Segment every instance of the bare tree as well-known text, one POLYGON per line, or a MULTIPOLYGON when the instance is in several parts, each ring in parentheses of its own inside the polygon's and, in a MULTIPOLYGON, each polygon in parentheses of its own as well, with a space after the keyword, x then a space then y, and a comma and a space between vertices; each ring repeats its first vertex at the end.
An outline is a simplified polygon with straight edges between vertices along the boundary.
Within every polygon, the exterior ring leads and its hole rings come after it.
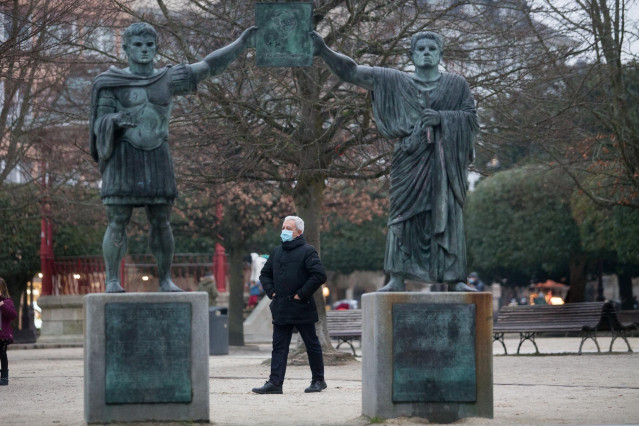
MULTIPOLYGON (((499 2, 485 0, 314 1, 313 24, 331 48, 346 53, 361 64, 409 69, 408 47, 413 34, 424 29, 439 32, 445 37, 444 68, 464 75, 473 89, 482 125, 478 143, 479 162, 475 167, 481 172, 488 172, 483 160, 500 160, 503 164, 534 160, 563 168, 586 190, 601 202, 618 203, 622 200, 611 196, 610 189, 636 188, 636 125, 628 106, 633 99, 624 76, 624 45, 635 29, 629 28, 626 14, 632 2, 570 0, 559 7, 549 0, 510 0, 499 2), (597 192, 584 178, 584 172, 612 179, 607 192, 597 192), (614 137, 597 138, 585 116, 591 116, 614 137), (593 84, 603 88, 604 108, 593 109, 593 84), (608 152, 604 162, 595 161, 604 146, 608 152), (581 148, 576 142, 592 141, 596 143, 581 148)), ((383 179, 388 170, 393 143, 379 138, 372 119, 368 93, 336 79, 320 62, 309 68, 255 68, 251 52, 216 79, 202 83, 198 95, 179 101, 172 125, 174 152, 179 174, 189 181, 217 184, 241 180, 266 182, 292 197, 298 214, 307 221, 306 239, 320 250, 319 231, 327 187, 348 180, 383 179)), ((157 0, 146 9, 134 8, 134 2, 112 0, 112 4, 132 19, 148 21, 161 31, 160 51, 167 63, 193 62, 215 47, 227 44, 253 22, 253 1, 184 1, 178 10, 163 0, 157 0)), ((323 315, 324 300, 317 294, 320 317, 320 338, 327 349, 330 345, 323 315)))
POLYGON ((114 15, 105 8, 97 8, 95 1, 14 0, 2 3, 0 10, 2 44, 0 44, 0 93, 2 100, 0 107, 0 150, 3 162, 0 172, 0 186, 5 182, 10 173, 21 170, 25 181, 40 180, 38 175, 42 170, 41 162, 46 160, 49 152, 48 136, 55 128, 78 123, 69 120, 69 116, 60 113, 59 103, 79 68, 99 59, 88 54, 95 42, 104 37, 100 32, 105 24, 112 26, 114 15))
MULTIPOLYGON (((239 180, 269 182, 293 198, 297 214, 306 219, 306 239, 319 250, 321 217, 327 186, 342 180, 363 180, 384 177, 389 168, 393 142, 379 138, 372 120, 370 101, 365 91, 336 79, 320 62, 309 68, 256 68, 250 53, 225 74, 202 84, 198 96, 183 100, 173 123, 175 159, 181 174, 188 179, 213 184, 239 180)), ((408 50, 411 35, 422 30, 438 31, 445 36, 445 68, 465 75, 475 90, 479 111, 487 111, 504 102, 513 104, 508 94, 524 91, 533 76, 542 75, 549 65, 538 61, 539 49, 528 20, 529 12, 523 2, 514 0, 496 4, 484 1, 364 1, 314 1, 313 25, 331 47, 347 54, 362 64, 406 69, 411 66, 408 50)), ((194 61, 215 46, 225 44, 253 22, 253 2, 199 1, 186 2, 178 11, 159 0, 155 11, 134 9, 130 3, 113 1, 133 18, 150 22, 162 32, 161 51, 169 62, 194 61)), ((324 299, 317 293, 316 298, 320 315, 319 335, 324 347, 331 348, 324 320, 324 299)), ((496 151, 500 146, 491 136, 495 129, 485 126, 479 143, 496 151)))
MULTIPOLYGON (((83 75, 100 58, 88 54, 93 43, 101 39, 100 29, 116 16, 105 7, 97 8, 98 1, 10 0, 0 4, 0 191, 13 200, 9 209, 0 212, 7 222, 17 225, 27 215, 39 214, 46 229, 53 228, 48 225, 53 220, 73 222, 78 211, 69 206, 82 206, 85 218, 88 214, 86 199, 76 196, 83 191, 69 191, 70 183, 78 183, 86 170, 82 168, 83 162, 72 141, 79 145, 79 140, 85 140, 86 130, 77 131, 82 122, 70 120, 67 113, 84 104, 77 96, 72 104, 62 105, 65 93, 79 92, 73 85, 75 73, 83 75)), ((12 284, 23 291, 34 272, 30 270, 12 284)), ((33 236, 36 240, 41 234, 37 232, 33 236)))
POLYGON ((491 139, 498 144, 518 142, 526 161, 542 161, 553 167, 560 167, 573 178, 574 183, 594 201, 602 206, 623 205, 639 208, 639 182, 637 178, 637 165, 639 161, 639 120, 632 106, 638 101, 637 80, 637 42, 639 37, 637 17, 630 14, 637 1, 580 0, 557 3, 549 0, 529 1, 523 12, 530 39, 535 45, 536 60, 543 63, 543 67, 525 67, 530 73, 526 83, 517 86, 496 98, 490 109, 495 124, 491 139))

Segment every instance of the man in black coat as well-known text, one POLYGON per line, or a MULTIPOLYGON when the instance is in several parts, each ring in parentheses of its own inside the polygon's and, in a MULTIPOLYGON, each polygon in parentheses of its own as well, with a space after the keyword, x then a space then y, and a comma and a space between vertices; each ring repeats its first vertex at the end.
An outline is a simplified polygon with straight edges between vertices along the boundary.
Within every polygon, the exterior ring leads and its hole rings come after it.
POLYGON ((287 216, 283 222, 281 238, 283 243, 273 250, 262 270, 259 278, 265 293, 272 300, 270 307, 273 319, 273 345, 270 378, 262 387, 252 389, 253 392, 261 394, 281 394, 293 328, 297 329, 305 344, 312 374, 311 384, 304 392, 319 392, 326 388, 322 351, 315 329, 315 324, 319 319, 313 295, 326 280, 326 272, 320 261, 318 253, 313 246, 307 244, 303 236, 304 226, 303 220, 296 216, 287 216))

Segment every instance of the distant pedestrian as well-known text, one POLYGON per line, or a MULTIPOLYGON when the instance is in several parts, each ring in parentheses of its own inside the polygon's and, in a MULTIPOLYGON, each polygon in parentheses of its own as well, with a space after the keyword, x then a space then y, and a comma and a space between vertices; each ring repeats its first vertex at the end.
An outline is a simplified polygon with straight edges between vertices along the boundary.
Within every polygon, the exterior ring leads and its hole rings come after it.
POLYGON ((474 288, 479 292, 481 292, 485 291, 485 284, 480 280, 477 272, 471 272, 468 277, 468 284, 474 288))
POLYGON ((297 329, 305 344, 312 374, 311 384, 304 392, 320 392, 325 389, 323 356, 320 342, 316 334, 315 325, 319 318, 313 295, 326 280, 326 272, 314 247, 306 243, 303 235, 304 223, 301 218, 294 216, 287 216, 283 223, 281 236, 282 244, 275 248, 262 269, 259 279, 267 296, 272 300, 270 307, 273 319, 273 344, 270 376, 268 381, 261 387, 252 389, 253 392, 261 394, 283 394, 282 389, 293 328, 297 329))
POLYGON ((259 280, 256 282, 251 282, 249 293, 249 297, 247 307, 250 309, 254 309, 263 293, 260 281, 259 280))
POLYGON ((0 278, 0 315, 1 319, 0 324, 0 385, 8 385, 9 376, 7 351, 8 345, 13 342, 13 332, 10 324, 17 316, 17 314, 12 300, 10 297, 7 285, 4 279, 0 278))
POLYGON ((198 291, 206 292, 208 295, 208 299, 209 307, 216 306, 216 302, 218 294, 216 283, 216 280, 209 270, 207 271, 203 277, 201 277, 198 283, 198 291))
POLYGON ((258 281, 259 281, 259 277, 261 273, 261 271, 267 260, 268 256, 261 256, 254 252, 250 254, 250 275, 249 279, 250 285, 258 281))

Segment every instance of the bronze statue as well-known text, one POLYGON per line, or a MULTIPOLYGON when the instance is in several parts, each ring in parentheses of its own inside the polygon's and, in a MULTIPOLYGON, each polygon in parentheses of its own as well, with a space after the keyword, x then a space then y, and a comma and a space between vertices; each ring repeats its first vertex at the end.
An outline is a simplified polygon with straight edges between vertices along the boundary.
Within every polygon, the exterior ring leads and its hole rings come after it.
POLYGON ((208 55, 200 62, 154 69, 154 60, 157 50, 158 34, 150 24, 134 23, 125 30, 123 37, 123 48, 127 55, 129 66, 123 69, 112 67, 95 79, 91 92, 90 149, 93 159, 98 162, 102 178, 101 197, 106 208, 108 223, 103 242, 103 251, 106 267, 106 293, 123 292, 119 274, 120 263, 126 252, 126 228, 134 207, 145 207, 150 226, 149 245, 158 265, 159 277, 159 291, 183 291, 171 280, 171 267, 174 250, 174 240, 169 220, 172 206, 177 194, 176 181, 168 141, 168 128, 173 96, 196 92, 198 82, 208 77, 219 74, 227 68, 246 47, 254 45, 255 26, 247 29, 236 41, 208 55))
POLYGON ((352 59, 328 48, 319 34, 313 31, 314 55, 321 57, 332 72, 342 79, 371 91, 374 115, 378 130, 386 138, 399 140, 395 146, 390 176, 390 210, 384 268, 391 276, 389 283, 378 291, 405 291, 405 278, 431 283, 447 283, 454 289, 460 291, 473 291, 464 284, 466 277, 466 251, 462 212, 467 190, 467 170, 474 157, 474 142, 478 127, 475 104, 467 82, 459 75, 439 72, 438 66, 443 52, 442 36, 431 32, 419 32, 412 37, 410 51, 416 71, 409 73, 392 69, 359 65, 352 59))

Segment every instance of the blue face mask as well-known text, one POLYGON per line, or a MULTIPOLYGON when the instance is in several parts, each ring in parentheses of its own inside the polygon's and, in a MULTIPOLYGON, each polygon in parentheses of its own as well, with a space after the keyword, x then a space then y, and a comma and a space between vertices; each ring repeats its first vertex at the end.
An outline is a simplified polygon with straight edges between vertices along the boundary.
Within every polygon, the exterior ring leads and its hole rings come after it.
POLYGON ((293 231, 289 230, 282 230, 281 234, 281 238, 282 242, 285 242, 293 240, 293 231))

